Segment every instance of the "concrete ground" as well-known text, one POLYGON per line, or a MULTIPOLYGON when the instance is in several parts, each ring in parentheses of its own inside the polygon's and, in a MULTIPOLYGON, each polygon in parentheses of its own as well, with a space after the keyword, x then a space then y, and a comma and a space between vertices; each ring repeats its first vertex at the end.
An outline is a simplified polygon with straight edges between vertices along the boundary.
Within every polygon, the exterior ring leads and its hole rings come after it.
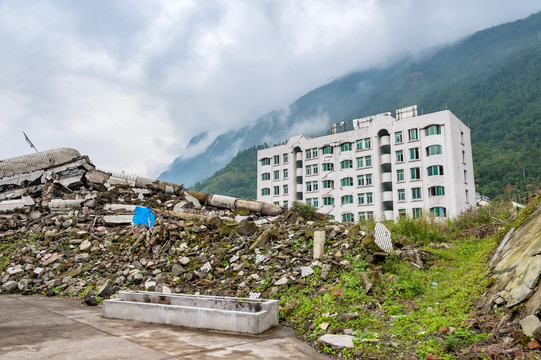
POLYGON ((1 295, 0 300, 0 359, 186 359, 328 359, 295 337, 291 329, 280 327, 273 328, 260 335, 243 335, 212 331, 204 331, 165 325, 101 318, 101 306, 89 307, 68 299, 50 298, 38 296, 1 295))

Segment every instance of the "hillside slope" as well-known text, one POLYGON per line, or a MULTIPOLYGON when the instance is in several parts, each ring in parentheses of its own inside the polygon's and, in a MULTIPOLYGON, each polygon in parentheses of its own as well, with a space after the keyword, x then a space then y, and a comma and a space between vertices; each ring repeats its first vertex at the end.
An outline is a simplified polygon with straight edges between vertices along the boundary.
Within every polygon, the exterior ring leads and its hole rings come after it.
MULTIPOLYGON (((161 175, 159 179, 191 185, 224 165, 238 150, 266 142, 277 143, 287 139, 300 124, 320 121, 325 117, 329 123, 347 120, 416 104, 422 112, 432 112, 447 108, 451 110, 472 129, 473 152, 478 191, 491 197, 502 193, 507 183, 524 192, 532 192, 541 181, 541 147, 541 12, 524 19, 481 31, 457 44, 442 49, 422 61, 403 60, 388 68, 350 74, 308 93, 291 105, 288 111, 270 113, 256 121, 256 125, 222 135, 202 154, 190 159, 176 159, 169 170, 161 175)), ((213 177, 214 184, 223 182, 224 186, 214 187, 215 192, 228 194, 227 188, 239 188, 235 183, 213 177)), ((239 195, 243 197, 254 198, 252 185, 239 195)), ((311 136, 324 134, 326 130, 315 128, 311 136)), ((197 187, 201 190, 209 184, 203 180, 197 187)), ((245 177, 255 180, 255 171, 245 177)))

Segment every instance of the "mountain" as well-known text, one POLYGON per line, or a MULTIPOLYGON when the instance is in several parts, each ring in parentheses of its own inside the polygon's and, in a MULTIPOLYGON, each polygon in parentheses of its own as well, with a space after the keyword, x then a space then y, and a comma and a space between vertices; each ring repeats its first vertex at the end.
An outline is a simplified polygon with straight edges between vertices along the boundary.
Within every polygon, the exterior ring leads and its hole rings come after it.
MULTIPOLYGON (((175 182, 182 182, 189 186, 220 168, 240 150, 264 143, 271 144, 281 142, 300 132, 313 137, 327 133, 331 123, 357 118, 416 104, 421 112, 432 112, 447 108, 451 110, 471 128, 475 171, 478 191, 491 197, 502 193, 507 183, 524 194, 540 185, 541 175, 541 65, 541 12, 524 19, 490 28, 476 33, 458 43, 443 48, 421 60, 404 59, 389 67, 349 74, 308 93, 296 101, 286 110, 272 112, 258 119, 255 124, 219 136, 204 153, 190 159, 176 159, 168 171, 161 175, 160 179, 175 182)), ((212 182, 223 186, 208 187, 208 182, 200 182, 195 189, 212 189, 214 193, 229 194, 229 188, 238 188, 233 179, 224 182, 218 178, 230 174, 231 167, 214 176, 212 182)), ((255 198, 255 186, 248 186, 241 197, 255 198)), ((256 181, 255 169, 246 178, 256 181)), ((256 159, 245 159, 254 163, 256 159)))

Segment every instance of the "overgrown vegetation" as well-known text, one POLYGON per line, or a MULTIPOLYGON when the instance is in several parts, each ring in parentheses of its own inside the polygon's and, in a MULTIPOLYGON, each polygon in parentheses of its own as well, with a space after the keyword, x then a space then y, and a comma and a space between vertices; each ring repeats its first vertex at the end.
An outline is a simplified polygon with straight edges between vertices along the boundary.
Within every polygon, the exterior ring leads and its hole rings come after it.
MULTIPOLYGON (((366 358, 425 358, 429 354, 445 359, 456 359, 458 354, 474 344, 484 342, 491 334, 472 327, 473 310, 479 298, 489 284, 487 262, 502 235, 512 226, 520 226, 535 209, 539 201, 539 195, 536 200, 516 216, 512 222, 508 222, 510 211, 506 204, 502 206, 473 209, 446 223, 430 217, 422 217, 418 219, 402 218, 395 223, 387 223, 394 237, 401 237, 402 246, 412 246, 430 254, 430 264, 421 268, 414 266, 408 261, 392 255, 375 267, 364 262, 367 252, 360 240, 352 242, 357 254, 342 271, 329 274, 328 279, 324 281, 319 268, 304 286, 291 287, 278 295, 281 300, 281 318, 293 327, 308 340, 315 340, 325 333, 343 333, 346 328, 354 335, 355 350, 342 350, 342 355, 366 358), (488 228, 483 234, 479 237, 479 230, 488 228)), ((322 352, 337 353, 331 347, 321 346, 322 352)), ((373 224, 364 222, 360 227, 367 232, 373 224)), ((359 223, 351 227, 351 233, 359 234, 359 223)))

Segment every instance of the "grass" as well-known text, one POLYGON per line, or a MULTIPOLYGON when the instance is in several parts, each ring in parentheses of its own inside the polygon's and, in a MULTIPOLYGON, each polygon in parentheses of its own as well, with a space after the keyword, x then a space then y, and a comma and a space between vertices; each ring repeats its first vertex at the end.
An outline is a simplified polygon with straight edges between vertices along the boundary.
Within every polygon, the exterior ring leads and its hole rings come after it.
MULTIPOLYGON (((426 269, 415 268, 407 261, 392 255, 377 270, 368 265, 360 255, 349 259, 352 268, 331 269, 328 281, 323 281, 320 276, 322 270, 317 267, 305 286, 290 287, 278 295, 281 300, 281 318, 309 340, 316 340, 319 336, 336 330, 339 334, 344 328, 353 330, 355 349, 342 351, 342 356, 349 357, 353 355, 365 358, 426 358, 427 354, 438 355, 442 359, 452 359, 454 351, 486 338, 490 334, 476 333, 465 321, 470 317, 475 304, 488 285, 488 269, 486 264, 498 242, 499 234, 478 239, 472 236, 465 238, 456 236, 469 227, 481 226, 495 218, 483 211, 474 214, 470 213, 458 219, 462 224, 445 223, 426 216, 416 220, 407 218, 388 225, 394 235, 404 235, 407 239, 407 244, 420 246, 431 254, 431 266, 426 269), (369 293, 365 292, 365 281, 363 277, 369 276, 373 286, 369 293), (446 326, 452 330, 441 335, 439 329, 446 326), (440 247, 441 242, 447 245, 440 247)), ((337 352, 327 346, 321 346, 320 351, 331 353, 337 352)), ((356 253, 363 249, 355 249, 356 253)))

